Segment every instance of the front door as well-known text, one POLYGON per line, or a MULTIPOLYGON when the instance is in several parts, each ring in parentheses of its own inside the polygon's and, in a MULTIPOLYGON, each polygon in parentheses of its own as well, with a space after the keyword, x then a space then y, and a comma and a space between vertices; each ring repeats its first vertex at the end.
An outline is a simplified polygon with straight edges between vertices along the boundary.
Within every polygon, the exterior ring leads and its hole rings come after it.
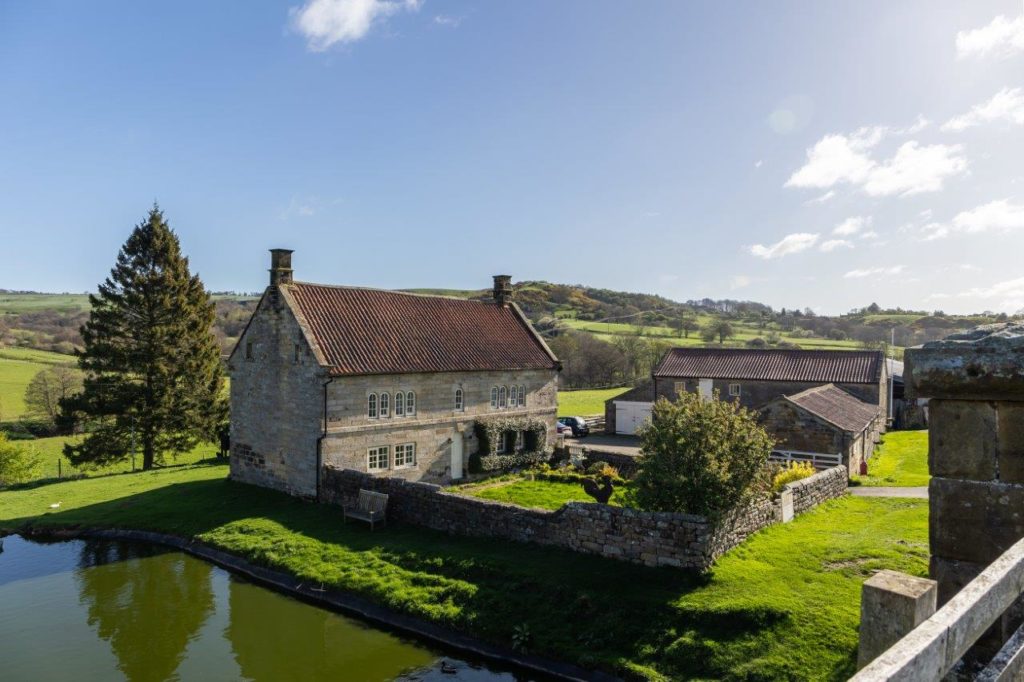
POLYGON ((451 466, 450 468, 452 480, 459 480, 463 478, 463 438, 461 433, 455 433, 452 439, 451 446, 451 466))
POLYGON ((713 399, 713 379, 703 379, 703 378, 699 380, 699 392, 702 397, 706 399, 713 399))

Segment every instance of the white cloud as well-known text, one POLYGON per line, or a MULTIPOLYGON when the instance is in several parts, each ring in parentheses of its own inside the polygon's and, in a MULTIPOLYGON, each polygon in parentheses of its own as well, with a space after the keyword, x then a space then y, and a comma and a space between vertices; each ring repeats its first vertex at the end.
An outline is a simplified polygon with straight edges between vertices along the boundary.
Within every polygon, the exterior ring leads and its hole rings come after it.
POLYGON ((834 239, 832 240, 827 240, 820 245, 820 250, 823 252, 830 252, 840 248, 853 248, 854 244, 848 240, 840 239, 834 239))
POLYGON ((989 122, 998 121, 1005 121, 1019 125, 1024 125, 1024 92, 1019 88, 1003 88, 990 99, 983 103, 974 106, 965 114, 952 118, 941 127, 945 131, 960 131, 989 122))
POLYGON ((904 196, 927 192, 933 192, 942 189, 945 180, 966 171, 967 161, 961 154, 963 150, 960 145, 948 145, 938 144, 921 146, 917 141, 909 141, 900 146, 893 158, 872 169, 863 187, 866 193, 873 196, 899 195, 904 196))
POLYGON ((922 241, 933 241, 945 238, 951 233, 950 226, 936 222, 932 222, 921 227, 922 241))
POLYGON ((862 269, 857 269, 849 271, 842 276, 845 278, 850 279, 863 278, 877 276, 888 276, 897 275, 903 272, 906 267, 902 265, 887 267, 878 267, 862 269))
POLYGON ((966 170, 967 162, 959 145, 921 145, 916 141, 908 141, 901 145, 892 158, 880 162, 872 158, 872 151, 886 136, 913 134, 928 124, 925 119, 919 118, 918 122, 908 128, 898 129, 877 126, 862 128, 849 135, 837 134, 826 135, 807 151, 807 162, 786 181, 785 187, 828 189, 843 183, 859 186, 868 194, 873 196, 908 195, 941 190, 945 180, 966 170))
POLYGON ((976 233, 992 231, 1009 231, 1019 229, 1024 229, 1024 205, 1011 204, 1008 200, 1003 199, 990 202, 970 210, 959 213, 953 220, 954 227, 959 231, 970 233, 976 233))
POLYGON ((834 134, 826 135, 807 151, 807 162, 789 178, 784 186, 806 188, 828 188, 842 182, 857 184, 864 182, 874 165, 867 152, 879 142, 884 134, 884 130, 880 128, 863 128, 850 135, 834 134))
POLYGON ((730 283, 730 289, 735 290, 747 287, 752 283, 752 279, 750 277, 743 275, 738 275, 733 277, 730 283))
POLYGON ((873 230, 869 230, 860 234, 858 238, 866 240, 871 239, 877 240, 880 236, 879 233, 873 230))
POLYGON ((929 296, 930 299, 937 299, 952 298, 986 300, 999 299, 998 307, 1008 311, 1013 311, 1024 308, 1024 277, 1003 281, 987 287, 975 287, 954 295, 946 293, 939 293, 929 296))
POLYGON ((782 240, 768 246, 757 244, 749 247, 749 251, 753 255, 763 259, 774 259, 801 252, 813 247, 819 238, 819 234, 803 233, 796 233, 785 236, 782 240))
POLYGON ((293 26, 306 37, 308 48, 313 51, 323 51, 337 43, 349 43, 357 41, 366 36, 375 23, 381 23, 394 14, 404 11, 414 11, 419 9, 422 0, 308 0, 302 7, 290 9, 293 26))
POLYGON ((861 231, 866 225, 870 225, 871 221, 871 217, 855 216, 845 220, 834 228, 832 233, 836 235, 845 236, 853 235, 861 231))
POLYGON ((1008 19, 1001 15, 996 17, 987 25, 981 28, 958 32, 956 38, 956 45, 958 57, 963 58, 971 56, 985 57, 991 54, 999 56, 1009 56, 1016 52, 1024 51, 1024 15, 1013 19, 1008 19))
POLYGON ((462 22, 463 18, 461 17, 446 15, 435 15, 432 21, 437 25, 453 28, 457 28, 462 22))
POLYGON ((819 196, 804 203, 807 205, 823 204, 830 200, 836 196, 836 190, 830 190, 819 196))

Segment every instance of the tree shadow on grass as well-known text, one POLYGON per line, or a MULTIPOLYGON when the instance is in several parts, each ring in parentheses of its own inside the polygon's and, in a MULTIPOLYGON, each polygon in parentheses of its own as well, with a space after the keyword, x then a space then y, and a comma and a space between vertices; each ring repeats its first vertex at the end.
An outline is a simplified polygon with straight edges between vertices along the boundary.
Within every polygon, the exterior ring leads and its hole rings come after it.
POLYGON ((671 677, 722 674, 707 660, 666 652, 686 632, 727 645, 749 640, 785 619, 786 614, 769 609, 702 612, 677 607, 680 598, 707 585, 711 577, 669 568, 656 569, 550 548, 491 539, 457 537, 401 523, 371 532, 364 524, 343 523, 341 509, 303 501, 280 493, 223 479, 183 482, 75 508, 11 520, 4 525, 10 528, 130 528, 200 538, 249 560, 360 595, 395 610, 422 617, 499 643, 511 644, 514 631, 521 646, 529 651, 582 664, 621 671, 627 662, 650 666, 671 677))

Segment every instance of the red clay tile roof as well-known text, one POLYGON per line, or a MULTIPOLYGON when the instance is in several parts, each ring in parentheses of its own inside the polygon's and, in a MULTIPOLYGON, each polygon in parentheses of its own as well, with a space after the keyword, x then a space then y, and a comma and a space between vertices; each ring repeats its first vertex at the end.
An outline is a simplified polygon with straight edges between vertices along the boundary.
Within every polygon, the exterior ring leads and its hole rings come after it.
POLYGON ((491 302, 359 288, 296 283, 285 287, 333 375, 344 375, 496 370, 557 369, 558 361, 545 347, 516 308, 491 302))
POLYGON ((846 431, 858 433, 870 424, 880 413, 880 407, 865 402, 831 384, 813 388, 797 394, 786 396, 783 399, 805 410, 846 431))
POLYGON ((782 381, 852 383, 877 383, 881 376, 883 357, 881 351, 847 351, 833 350, 674 348, 669 351, 655 370, 653 376, 664 377, 782 381))

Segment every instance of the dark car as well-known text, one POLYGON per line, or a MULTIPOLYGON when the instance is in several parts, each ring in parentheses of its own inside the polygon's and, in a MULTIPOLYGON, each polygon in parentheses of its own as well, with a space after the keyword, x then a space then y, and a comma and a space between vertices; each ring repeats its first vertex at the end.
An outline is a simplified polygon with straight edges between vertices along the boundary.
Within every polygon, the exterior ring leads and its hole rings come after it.
POLYGON ((589 435, 589 427, 583 418, 579 417, 564 417, 557 420, 562 424, 570 428, 573 436, 579 438, 589 435))

